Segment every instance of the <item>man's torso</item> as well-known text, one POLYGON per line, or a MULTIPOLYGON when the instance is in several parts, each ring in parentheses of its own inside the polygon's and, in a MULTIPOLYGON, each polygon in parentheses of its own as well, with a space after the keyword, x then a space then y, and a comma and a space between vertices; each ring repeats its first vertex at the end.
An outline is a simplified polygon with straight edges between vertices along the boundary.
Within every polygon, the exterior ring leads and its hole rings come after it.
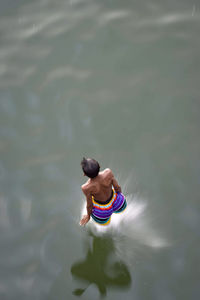
POLYGON ((113 177, 112 173, 110 169, 106 169, 100 172, 99 172, 98 176, 92 179, 90 179, 81 187, 93 196, 94 198, 95 199, 101 202, 105 202, 106 200, 110 198, 112 191, 112 181, 113 177))

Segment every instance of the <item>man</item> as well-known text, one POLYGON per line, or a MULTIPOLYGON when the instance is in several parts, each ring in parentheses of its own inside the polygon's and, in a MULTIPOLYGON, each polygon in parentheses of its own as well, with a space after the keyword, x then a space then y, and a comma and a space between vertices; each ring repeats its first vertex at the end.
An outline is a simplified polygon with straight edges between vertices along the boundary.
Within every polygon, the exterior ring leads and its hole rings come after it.
POLYGON ((80 222, 80 226, 87 224, 91 217, 99 224, 103 225, 107 225, 110 223, 112 212, 117 213, 121 212, 125 209, 127 205, 126 200, 124 196, 121 192, 121 187, 120 187, 111 170, 107 168, 101 172, 99 164, 96 160, 89 158, 84 158, 81 162, 82 169, 85 175, 89 177, 89 180, 82 186, 82 190, 86 197, 87 203, 87 214, 83 216, 80 222))

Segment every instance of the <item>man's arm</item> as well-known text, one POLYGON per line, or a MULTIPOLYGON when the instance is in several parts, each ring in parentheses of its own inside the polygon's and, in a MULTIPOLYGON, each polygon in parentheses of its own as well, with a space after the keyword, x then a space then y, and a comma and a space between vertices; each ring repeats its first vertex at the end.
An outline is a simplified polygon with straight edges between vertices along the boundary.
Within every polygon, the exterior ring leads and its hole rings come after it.
POLYGON ((86 195, 87 204, 86 209, 87 207, 87 212, 89 216, 91 215, 93 206, 92 200, 92 196, 93 195, 90 194, 86 195))
POLYGON ((93 205, 92 200, 92 196, 90 192, 82 186, 82 190, 86 197, 87 203, 86 207, 87 209, 87 215, 84 215, 81 220, 80 223, 81 226, 85 225, 90 219, 90 216, 92 212, 93 205))
POLYGON ((112 176, 112 184, 116 192, 119 193, 117 192, 121 193, 121 187, 118 183, 113 174, 111 170, 112 176))

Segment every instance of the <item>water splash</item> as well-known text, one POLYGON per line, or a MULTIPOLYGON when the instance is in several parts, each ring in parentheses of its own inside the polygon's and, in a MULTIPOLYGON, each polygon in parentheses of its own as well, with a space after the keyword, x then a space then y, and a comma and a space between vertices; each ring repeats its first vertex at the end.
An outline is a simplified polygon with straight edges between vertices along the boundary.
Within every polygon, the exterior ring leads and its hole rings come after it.
MULTIPOLYGON (((128 259, 129 263, 136 254, 140 253, 147 247, 156 250, 166 247, 170 245, 169 241, 163 235, 159 230, 152 220, 156 219, 151 214, 148 208, 148 204, 146 200, 137 195, 126 195, 127 203, 127 207, 125 211, 119 214, 114 214, 112 215, 110 224, 106 226, 99 225, 92 220, 86 225, 89 232, 91 232, 97 236, 108 235, 114 240, 116 253, 123 259, 128 259)), ((83 208, 82 213, 86 213, 85 208, 83 208)))

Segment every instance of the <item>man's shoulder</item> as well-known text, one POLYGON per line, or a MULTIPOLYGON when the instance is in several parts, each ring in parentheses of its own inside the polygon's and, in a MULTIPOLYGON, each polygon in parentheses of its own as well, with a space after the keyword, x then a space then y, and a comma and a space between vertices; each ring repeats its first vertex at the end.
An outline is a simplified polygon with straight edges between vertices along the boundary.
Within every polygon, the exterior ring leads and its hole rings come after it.
POLYGON ((109 168, 107 168, 103 170, 102 173, 104 176, 108 177, 112 177, 113 175, 112 170, 109 168))
POLYGON ((90 192, 91 188, 91 184, 90 186, 89 182, 87 182, 81 186, 82 191, 86 194, 89 192, 90 192))

